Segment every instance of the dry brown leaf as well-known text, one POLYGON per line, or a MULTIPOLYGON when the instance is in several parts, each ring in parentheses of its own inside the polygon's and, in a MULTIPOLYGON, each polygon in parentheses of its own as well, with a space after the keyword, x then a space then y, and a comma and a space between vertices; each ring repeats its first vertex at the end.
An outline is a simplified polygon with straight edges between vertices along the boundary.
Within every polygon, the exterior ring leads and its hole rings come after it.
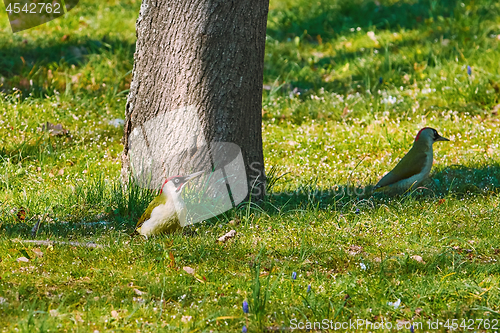
POLYGON ((217 239, 217 241, 224 243, 225 242, 229 239, 234 238, 236 236, 237 232, 235 230, 231 230, 224 235, 217 239))
POLYGON ((17 214, 17 216, 18 220, 23 221, 26 219, 26 213, 25 209, 21 207, 18 211, 17 214))
POLYGON ((50 174, 48 174, 50 178, 53 178, 54 176, 54 174, 50 172, 48 173, 50 174))
POLYGON ((170 262, 168 266, 170 268, 175 268, 175 258, 172 251, 170 251, 169 254, 170 262))
POLYGON ((29 259, 23 256, 24 257, 20 257, 15 260, 18 262, 29 262, 29 259))
POLYGON ((43 258, 43 251, 42 253, 41 249, 37 248, 33 248, 32 250, 36 256, 41 258, 42 256, 43 258))
POLYGON ((81 323, 84 322, 84 321, 81 316, 80 313, 77 312, 75 315, 75 319, 76 321, 81 323))
POLYGON ((119 316, 117 311, 116 310, 112 310, 111 312, 111 316, 115 319, 119 319, 119 316))
POLYGON ((61 176, 64 174, 64 169, 60 169, 58 172, 58 175, 61 176))

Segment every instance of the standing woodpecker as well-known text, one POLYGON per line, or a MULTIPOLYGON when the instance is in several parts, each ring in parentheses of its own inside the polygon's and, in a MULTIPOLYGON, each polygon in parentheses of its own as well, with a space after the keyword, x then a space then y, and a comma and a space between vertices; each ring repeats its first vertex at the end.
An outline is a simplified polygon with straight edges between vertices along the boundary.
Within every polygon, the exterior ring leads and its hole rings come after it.
POLYGON ((395 194, 404 192, 411 188, 416 188, 428 178, 433 162, 433 143, 440 141, 449 141, 449 139, 440 136, 434 128, 425 127, 418 132, 413 145, 409 152, 402 158, 398 164, 377 183, 373 190, 381 189, 379 190, 390 194, 395 194))
POLYGON ((171 233, 183 227, 187 224, 186 217, 186 207, 181 195, 182 190, 188 181, 203 174, 204 171, 200 171, 187 176, 174 176, 169 178, 165 181, 159 194, 149 205, 139 220, 136 227, 136 232, 147 237, 164 233, 171 233))

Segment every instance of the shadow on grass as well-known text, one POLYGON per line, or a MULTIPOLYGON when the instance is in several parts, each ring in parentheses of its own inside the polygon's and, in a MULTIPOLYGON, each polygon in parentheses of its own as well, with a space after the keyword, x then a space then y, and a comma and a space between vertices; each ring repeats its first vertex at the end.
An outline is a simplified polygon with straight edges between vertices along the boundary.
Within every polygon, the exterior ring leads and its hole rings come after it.
MULTIPOLYGON (((118 180, 111 182, 107 181, 103 176, 98 176, 88 182, 81 184, 75 184, 73 192, 66 196, 62 193, 62 197, 47 203, 45 210, 50 212, 48 219, 42 219, 38 232, 34 233, 33 228, 37 222, 44 214, 26 214, 26 221, 19 221, 15 211, 0 210, 0 230, 8 237, 17 237, 43 239, 61 237, 68 239, 92 236, 96 237, 113 230, 117 230, 129 235, 134 231, 136 223, 149 204, 158 193, 153 190, 142 188, 133 184, 125 188, 118 180)), ((23 207, 29 210, 33 207, 23 207)))
POLYGON ((269 15, 271 23, 267 33, 274 38, 280 40, 297 36, 310 36, 311 40, 317 36, 324 38, 332 38, 352 28, 367 28, 375 26, 379 29, 412 29, 423 23, 427 18, 441 17, 453 17, 458 4, 458 0, 449 0, 437 1, 433 0, 399 1, 343 0, 337 1, 309 2, 304 1, 296 3, 294 7, 287 10, 271 9, 269 15))
POLYGON ((7 92, 14 87, 20 90, 25 96, 28 92, 32 92, 36 96, 46 93, 52 94, 48 81, 50 77, 48 70, 54 71, 62 67, 81 66, 88 61, 88 56, 93 54, 116 53, 124 51, 128 54, 133 55, 135 48, 135 44, 118 39, 105 37, 100 40, 93 39, 73 40, 62 40, 43 44, 27 43, 11 43, 0 47, 0 77, 5 77, 6 79, 0 87, 0 91, 7 92))
MULTIPOLYGON (((333 188, 321 189, 314 185, 304 186, 289 192, 270 192, 264 201, 255 203, 245 202, 233 209, 206 221, 204 225, 214 225, 227 222, 235 218, 250 221, 253 216, 263 213, 270 217, 298 211, 338 211, 345 215, 358 214, 363 210, 411 197, 417 200, 441 199, 448 196, 460 198, 496 195, 500 194, 500 163, 495 163, 475 168, 457 165, 445 168, 432 176, 430 184, 402 196, 389 197, 382 194, 370 195, 371 187, 340 186, 333 188)), ((133 232, 136 223, 157 192, 132 185, 126 189, 117 181, 111 186, 101 178, 96 178, 88 184, 77 187, 72 195, 67 198, 65 202, 56 202, 58 206, 70 207, 71 212, 59 210, 60 216, 74 216, 64 221, 64 217, 57 217, 50 223, 44 224, 37 236, 40 240, 50 236, 77 237, 102 234, 114 229, 129 234, 133 232)), ((15 214, 4 213, 2 231, 9 237, 31 237, 31 230, 36 222, 34 218, 28 223, 16 221, 15 214)), ((57 216, 57 209, 53 209, 57 216)))
POLYGON ((305 186, 294 191, 270 193, 261 207, 267 214, 271 215, 298 210, 316 209, 323 210, 339 210, 346 213, 356 213, 364 207, 373 207, 383 202, 402 199, 409 196, 419 200, 440 199, 446 196, 452 196, 460 198, 470 196, 483 196, 496 195, 500 193, 500 163, 494 163, 473 168, 460 165, 453 165, 435 173, 431 177, 431 182, 425 186, 402 196, 390 197, 379 193, 371 195, 371 185, 364 187, 358 187, 342 185, 335 188, 320 189, 315 186, 305 186))

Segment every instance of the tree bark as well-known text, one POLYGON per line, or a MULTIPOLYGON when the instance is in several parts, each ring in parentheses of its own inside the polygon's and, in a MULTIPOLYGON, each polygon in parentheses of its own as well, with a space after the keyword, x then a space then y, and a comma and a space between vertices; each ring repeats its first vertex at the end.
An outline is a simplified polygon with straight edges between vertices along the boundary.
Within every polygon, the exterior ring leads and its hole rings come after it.
POLYGON ((245 185, 254 198, 261 198, 265 191, 265 178, 262 145, 261 123, 263 67, 267 17, 269 0, 171 0, 165 1, 143 0, 136 25, 137 40, 132 81, 127 103, 123 142, 124 150, 122 157, 122 177, 126 182, 131 173, 152 188, 159 188, 167 177, 178 174, 183 175, 210 164, 212 169, 223 166, 237 155, 239 146, 244 164, 245 185), (229 147, 220 143, 233 143, 229 147), (212 151, 217 147, 219 153, 212 151))

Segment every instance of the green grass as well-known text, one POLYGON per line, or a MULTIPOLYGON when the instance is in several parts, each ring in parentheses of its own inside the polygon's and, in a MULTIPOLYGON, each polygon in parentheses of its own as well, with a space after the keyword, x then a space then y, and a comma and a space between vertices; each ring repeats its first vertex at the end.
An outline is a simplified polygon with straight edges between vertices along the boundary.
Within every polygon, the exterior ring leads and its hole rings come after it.
POLYGON ((459 1, 403 0, 310 2, 303 0, 271 0, 265 61, 263 108, 264 153, 267 171, 274 167, 274 183, 264 203, 248 203, 199 225, 183 235, 169 235, 146 240, 130 236, 134 225, 154 193, 132 186, 124 190, 119 183, 122 128, 109 123, 123 117, 126 97, 130 82, 135 40, 135 22, 140 6, 140 1, 83 1, 63 18, 12 36, 6 14, 0 14, 0 271, 0 327, 3 332, 90 331, 128 331, 237 332, 246 324, 252 333, 290 325, 290 320, 342 322, 359 319, 396 323, 421 322, 428 331, 427 321, 455 319, 470 326, 470 319, 500 320, 500 242, 497 223, 500 219, 500 120, 496 113, 500 89, 500 4, 493 0, 459 1), (432 179, 426 188, 401 197, 370 196, 365 192, 406 153, 419 129, 430 125, 452 141, 436 143, 432 179), (28 239, 87 242, 105 245, 97 249, 59 244, 39 246, 21 242, 28 239), (45 122, 61 123, 70 133, 54 137, 41 128, 45 122), (222 245, 215 240, 233 228, 239 234, 222 245), (41 216, 44 220, 34 237, 31 230, 41 216), (250 303, 250 314, 241 311, 244 299, 250 303), (195 269, 195 276, 183 271, 185 265, 195 269), (27 213, 24 220, 17 216, 21 208, 27 213), (401 299, 398 308, 387 304, 401 299))

